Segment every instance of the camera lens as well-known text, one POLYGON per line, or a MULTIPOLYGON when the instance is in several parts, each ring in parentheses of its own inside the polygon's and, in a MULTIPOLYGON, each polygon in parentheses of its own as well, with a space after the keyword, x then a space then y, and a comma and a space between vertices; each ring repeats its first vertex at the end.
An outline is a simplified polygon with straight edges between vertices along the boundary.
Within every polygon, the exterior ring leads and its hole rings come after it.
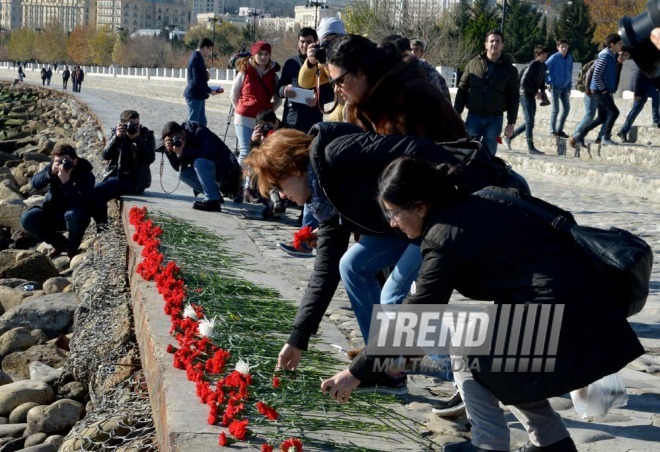
POLYGON ((72 169, 74 165, 72 161, 68 159, 63 159, 61 162, 62 166, 64 170, 68 171, 72 169))
POLYGON ((327 54, 326 52, 326 48, 320 47, 322 48, 317 49, 314 55, 318 62, 322 64, 325 64, 327 60, 326 58, 327 54))
POLYGON ((649 0, 647 4, 647 11, 633 18, 625 16, 619 22, 619 30, 618 32, 630 54, 641 70, 649 77, 654 78, 660 75, 660 52, 650 40, 650 35, 653 28, 660 27, 660 0, 649 0))
POLYGON ((138 131, 138 127, 137 124, 130 122, 126 124, 127 133, 131 135, 136 133, 138 131))
POLYGON ((174 136, 172 139, 172 146, 175 147, 179 147, 183 145, 183 141, 181 137, 179 136, 174 136))

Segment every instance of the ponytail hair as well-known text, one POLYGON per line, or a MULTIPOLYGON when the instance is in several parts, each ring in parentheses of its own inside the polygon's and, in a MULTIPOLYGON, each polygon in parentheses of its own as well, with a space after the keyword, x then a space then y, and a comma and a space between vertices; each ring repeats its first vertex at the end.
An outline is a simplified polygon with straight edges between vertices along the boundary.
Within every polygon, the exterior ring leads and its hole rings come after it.
POLYGON ((379 180, 378 193, 378 201, 382 208, 384 201, 399 207, 409 208, 418 202, 437 208, 448 204, 463 195, 459 186, 460 170, 458 166, 446 163, 435 165, 425 160, 408 156, 402 156, 391 162, 384 170, 379 180))

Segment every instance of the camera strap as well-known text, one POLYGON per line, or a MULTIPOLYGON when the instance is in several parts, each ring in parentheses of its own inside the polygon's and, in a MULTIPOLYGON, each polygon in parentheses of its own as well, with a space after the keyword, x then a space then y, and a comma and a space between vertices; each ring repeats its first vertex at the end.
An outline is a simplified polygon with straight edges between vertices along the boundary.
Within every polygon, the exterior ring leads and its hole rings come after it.
POLYGON ((324 106, 321 102, 321 93, 320 72, 320 68, 317 64, 316 75, 316 93, 317 105, 322 114, 331 114, 335 110, 338 105, 338 99, 337 94, 333 91, 334 99, 332 107, 328 111, 324 110, 324 106))
POLYGON ((165 194, 170 194, 175 192, 178 188, 180 184, 181 180, 181 171, 177 172, 178 176, 177 184, 176 185, 171 191, 167 191, 164 187, 163 185, 164 163, 164 155, 165 151, 164 150, 161 154, 161 160, 160 164, 159 173, 160 184, 161 188, 165 194))

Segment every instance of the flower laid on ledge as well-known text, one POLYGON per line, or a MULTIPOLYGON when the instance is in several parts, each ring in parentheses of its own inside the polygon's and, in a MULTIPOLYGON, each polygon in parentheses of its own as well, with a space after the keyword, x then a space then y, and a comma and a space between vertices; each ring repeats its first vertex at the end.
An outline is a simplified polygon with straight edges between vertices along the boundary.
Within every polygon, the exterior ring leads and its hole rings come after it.
MULTIPOLYGON (((261 451, 302 451, 306 432, 325 432, 334 430, 356 434, 365 441, 361 449, 368 450, 369 434, 381 439, 383 432, 395 432, 409 441, 427 445, 429 441, 420 437, 415 423, 377 401, 394 402, 391 396, 355 394, 350 405, 336 404, 321 393, 318 382, 327 370, 338 364, 337 358, 328 353, 311 350, 306 354, 305 366, 297 371, 275 371, 277 354, 295 315, 295 307, 272 290, 261 288, 232 274, 230 270, 237 267, 239 259, 219 246, 223 239, 175 218, 157 217, 160 227, 147 217, 146 208, 133 207, 128 215, 135 230, 132 239, 144 247, 136 270, 146 281, 153 281, 164 300, 164 311, 171 321, 170 332, 176 343, 167 345, 167 352, 172 354, 173 366, 186 372, 186 377, 194 384, 197 398, 208 410, 207 423, 225 428, 219 433, 217 445, 227 447, 239 441, 261 444, 261 451), (262 426, 269 432, 266 439, 256 435, 262 426), (161 249, 161 239, 168 245, 161 249)), ((315 438, 311 440, 314 447, 342 450, 355 448, 353 443, 346 444, 334 437, 315 438)), ((316 234, 310 229, 299 233, 299 240, 313 241, 316 234)))

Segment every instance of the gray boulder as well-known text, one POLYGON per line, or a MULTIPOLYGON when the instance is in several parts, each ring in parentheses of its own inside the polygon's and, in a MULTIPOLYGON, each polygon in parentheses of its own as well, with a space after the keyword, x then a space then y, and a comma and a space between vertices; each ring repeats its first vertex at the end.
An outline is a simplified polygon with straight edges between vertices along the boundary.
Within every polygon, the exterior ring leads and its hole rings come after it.
POLYGON ((56 337, 60 334, 67 333, 73 321, 73 316, 78 304, 75 292, 67 292, 69 293, 52 294, 33 297, 21 305, 6 312, 0 317, 0 335, 11 329, 21 326, 33 329, 40 329, 44 332, 51 338, 56 337))
POLYGON ((25 299, 33 296, 32 292, 28 291, 0 286, 0 304, 1 312, 6 312, 6 311, 16 307, 22 305, 25 299))
POLYGON ((4 279, 0 279, 0 286, 12 288, 15 288, 27 282, 27 280, 20 278, 2 278, 4 279))
POLYGON ((34 361, 29 364, 29 369, 30 379, 36 381, 40 381, 52 385, 57 381, 63 372, 63 368, 54 368, 43 363, 39 361, 34 361))
POLYGON ((22 436, 28 425, 28 424, 24 423, 19 424, 8 424, 0 425, 0 438, 12 437, 17 438, 22 436))
POLYGON ((37 339, 33 336, 28 328, 22 327, 18 327, 4 333, 0 337, 0 358, 8 355, 16 351, 20 351, 28 349, 37 343, 37 339))
POLYGON ((58 347, 53 343, 46 343, 48 344, 36 345, 24 351, 15 352, 5 357, 2 362, 2 370, 8 374, 12 379, 16 381, 30 378, 30 364, 35 361, 39 361, 55 368, 61 367, 65 364, 68 352, 58 347))
POLYGON ((67 278, 59 276, 55 276, 57 277, 50 278, 44 282, 43 286, 43 290, 45 294, 49 294, 58 293, 62 292, 65 288, 71 284, 71 281, 67 278))
POLYGON ((10 414, 15 408, 24 403, 32 401, 41 405, 48 404, 54 399, 55 394, 52 388, 44 383, 28 380, 24 380, 8 384, 0 387, 0 415, 5 416, 10 414))
POLYGON ((28 448, 32 446, 36 446, 44 443, 48 436, 48 434, 40 432, 39 433, 35 433, 28 436, 25 440, 24 447, 28 448))
POLYGON ((58 447, 52 444, 44 443, 42 444, 36 445, 28 447, 25 447, 21 449, 20 448, 21 452, 56 452, 58 451, 58 447))
POLYGON ((31 253, 28 256, 0 269, 0 277, 7 278, 15 277, 29 279, 42 283, 51 277, 58 276, 59 272, 48 257, 38 253, 31 253))
POLYGON ((87 397, 88 393, 86 386, 82 383, 78 381, 72 381, 60 387, 59 392, 62 396, 71 399, 81 402, 84 402, 87 397))
POLYGON ((84 405, 79 402, 69 399, 61 399, 46 407, 42 406, 36 407, 30 410, 27 417, 28 429, 31 432, 57 433, 68 432, 82 417, 84 413, 84 405))
POLYGON ((16 185, 15 179, 11 175, 11 179, 0 179, 0 199, 7 200, 16 200, 21 201, 25 198, 21 193, 16 185))
POLYGON ((44 444, 49 444, 53 445, 58 449, 63 442, 64 440, 64 436, 60 435, 50 435, 44 442, 44 444))
POLYGON ((11 412, 8 419, 10 423, 14 424, 19 423, 27 423, 27 415, 30 410, 36 406, 39 406, 39 404, 35 402, 25 402, 17 407, 13 410, 11 412))

